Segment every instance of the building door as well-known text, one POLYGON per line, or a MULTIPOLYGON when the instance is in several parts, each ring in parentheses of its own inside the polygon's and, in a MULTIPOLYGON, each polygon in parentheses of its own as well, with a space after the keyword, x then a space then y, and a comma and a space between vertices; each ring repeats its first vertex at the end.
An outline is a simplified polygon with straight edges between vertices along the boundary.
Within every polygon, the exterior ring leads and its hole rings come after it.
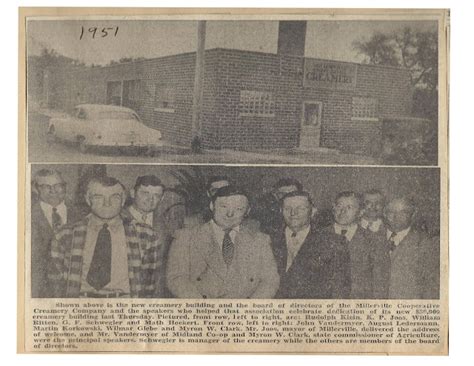
POLYGON ((303 104, 303 109, 301 126, 300 139, 300 148, 315 148, 320 146, 320 137, 322 117, 322 102, 314 101, 304 101, 303 104))

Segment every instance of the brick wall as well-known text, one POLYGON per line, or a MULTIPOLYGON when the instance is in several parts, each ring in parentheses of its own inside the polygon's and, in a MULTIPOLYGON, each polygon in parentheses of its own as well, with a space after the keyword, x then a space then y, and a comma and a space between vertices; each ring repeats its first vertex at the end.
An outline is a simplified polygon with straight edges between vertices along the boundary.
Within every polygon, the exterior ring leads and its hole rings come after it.
MULTIPOLYGON (((400 69, 362 65, 357 65, 357 82, 354 90, 334 90, 303 87, 303 57, 224 49, 212 49, 205 52, 205 73, 201 117, 203 144, 205 148, 255 149, 288 148, 297 147, 299 143, 303 101, 323 101, 323 118, 321 134, 321 146, 337 148, 344 151, 370 153, 380 140, 380 122, 356 121, 351 119, 352 96, 377 98, 379 117, 409 116, 412 97, 408 72, 400 69), (275 103, 275 114, 271 117, 243 116, 239 112, 240 90, 271 92, 275 103)), ((189 145, 191 138, 191 126, 195 60, 195 53, 182 54, 97 68, 69 68, 50 72, 50 106, 67 109, 81 103, 96 103, 105 104, 107 100, 107 83, 112 81, 141 80, 139 101, 134 108, 146 124, 161 131, 164 139, 178 144, 189 145), (155 87, 158 82, 171 87, 175 90, 174 112, 158 110, 155 99, 155 87)))
POLYGON ((299 133, 295 129, 296 122, 295 117, 298 113, 298 108, 301 98, 301 76, 297 73, 302 71, 302 58, 298 57, 284 56, 280 58, 278 55, 225 49, 216 49, 207 52, 219 61, 215 72, 217 93, 215 97, 215 129, 214 134, 218 135, 216 148, 245 149, 291 147, 296 145, 299 133), (240 90, 272 92, 275 103, 275 113, 273 117, 243 116, 239 114, 240 90))
POLYGON ((336 148, 346 152, 373 154, 380 148, 382 121, 352 120, 352 97, 368 97, 377 99, 377 112, 378 118, 409 116, 411 107, 412 91, 409 74, 407 70, 397 68, 368 65, 357 65, 357 75, 355 88, 351 90, 335 90, 311 88, 305 87, 303 95, 304 100, 311 101, 319 101, 323 102, 322 114, 321 139, 320 145, 324 147, 336 148))

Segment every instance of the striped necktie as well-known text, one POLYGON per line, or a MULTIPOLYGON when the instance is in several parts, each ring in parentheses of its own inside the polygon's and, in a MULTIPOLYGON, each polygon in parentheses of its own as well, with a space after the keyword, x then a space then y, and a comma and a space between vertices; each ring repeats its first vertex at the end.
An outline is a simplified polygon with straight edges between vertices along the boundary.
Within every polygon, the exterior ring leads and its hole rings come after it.
POLYGON ((230 236, 230 231, 232 230, 226 230, 224 236, 222 246, 222 253, 224 261, 227 265, 228 266, 230 265, 233 259, 234 253, 234 244, 230 236))

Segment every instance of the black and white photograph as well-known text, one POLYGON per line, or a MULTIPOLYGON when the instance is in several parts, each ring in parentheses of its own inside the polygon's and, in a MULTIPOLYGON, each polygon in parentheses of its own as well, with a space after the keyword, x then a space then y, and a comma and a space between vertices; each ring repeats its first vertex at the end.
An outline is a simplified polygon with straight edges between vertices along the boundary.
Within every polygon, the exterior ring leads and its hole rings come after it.
POLYGON ((33 162, 162 163, 253 163, 373 165, 418 165, 436 166, 438 162, 438 27, 438 20, 153 20, 105 18, 100 20, 31 17, 26 22, 28 158, 33 162))
POLYGON ((449 10, 437 9, 228 9, 78 8, 20 8, 20 195, 19 260, 18 345, 20 352, 57 353, 68 352, 285 353, 448 354, 448 160, 449 10))
POLYGON ((133 298, 240 299, 439 299, 440 283, 440 263, 439 168, 231 167, 209 166, 85 165, 48 165, 36 164, 32 166, 31 234, 31 297, 133 298))

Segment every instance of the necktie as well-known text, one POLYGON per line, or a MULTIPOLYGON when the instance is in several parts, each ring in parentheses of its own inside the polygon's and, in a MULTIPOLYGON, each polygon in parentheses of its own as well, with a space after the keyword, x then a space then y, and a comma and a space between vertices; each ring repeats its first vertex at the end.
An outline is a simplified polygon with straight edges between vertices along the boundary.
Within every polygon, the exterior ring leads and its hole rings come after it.
POLYGON ((341 234, 340 234, 342 238, 343 243, 347 243, 348 241, 347 236, 346 238, 347 230, 343 229, 342 231, 341 229, 341 234))
POLYGON ((296 239, 297 233, 292 231, 288 245, 288 249, 287 266, 286 270, 288 271, 288 270, 291 266, 296 256, 296 247, 297 243, 296 239))
POLYGON ((396 248, 397 246, 395 244, 395 238, 397 234, 396 232, 392 232, 392 233, 389 238, 390 244, 390 252, 393 252, 396 248))
POLYGON ((230 234, 230 230, 226 230, 225 233, 223 240, 222 247, 222 253, 224 261, 228 266, 231 264, 233 258, 234 252, 234 244, 231 239, 230 234))
POLYGON ((87 277, 87 281, 91 286, 97 290, 99 290, 111 281, 111 235, 107 224, 104 224, 100 231, 99 231, 94 252, 87 277))
POLYGON ((52 227, 54 231, 57 231, 62 225, 62 220, 60 215, 58 214, 57 209, 58 208, 54 207, 52 209, 52 227))

